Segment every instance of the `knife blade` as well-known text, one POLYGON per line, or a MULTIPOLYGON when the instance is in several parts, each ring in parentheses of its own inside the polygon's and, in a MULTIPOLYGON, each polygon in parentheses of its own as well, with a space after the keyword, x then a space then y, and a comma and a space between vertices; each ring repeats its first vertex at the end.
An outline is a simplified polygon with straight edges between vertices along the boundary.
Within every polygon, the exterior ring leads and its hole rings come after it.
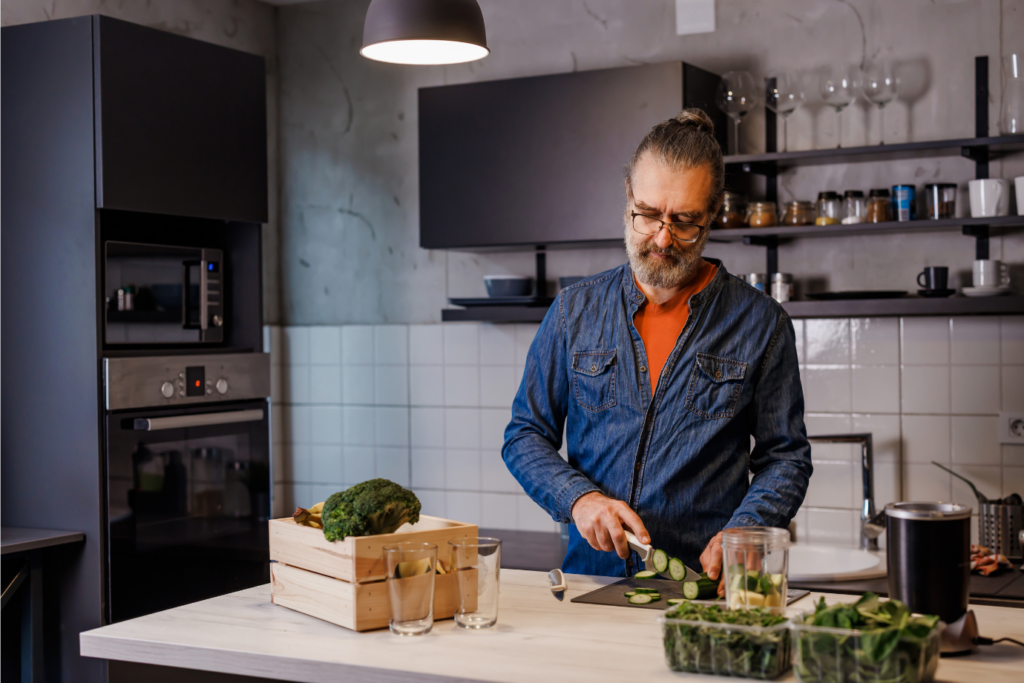
MULTIPOLYGON (((637 552, 644 563, 645 570, 654 572, 660 576, 671 579, 671 577, 656 571, 653 560, 654 549, 651 545, 641 543, 633 533, 628 530, 624 530, 629 547, 637 552)), ((701 578, 699 573, 683 564, 686 573, 682 580, 684 582, 696 581, 701 578)))
POLYGON ((552 593, 557 600, 562 601, 567 588, 567 584, 564 576, 560 569, 557 568, 550 571, 548 575, 549 580, 551 583, 551 589, 552 593))

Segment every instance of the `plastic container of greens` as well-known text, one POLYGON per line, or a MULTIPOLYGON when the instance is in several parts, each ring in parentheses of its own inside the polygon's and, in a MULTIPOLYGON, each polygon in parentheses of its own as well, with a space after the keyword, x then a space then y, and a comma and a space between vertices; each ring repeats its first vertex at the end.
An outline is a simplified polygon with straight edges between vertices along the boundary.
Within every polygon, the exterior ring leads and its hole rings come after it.
POLYGON ((939 639, 940 627, 933 628, 927 635, 919 636, 905 630, 901 632, 893 627, 881 629, 865 630, 812 626, 805 623, 814 613, 808 612, 791 620, 795 652, 793 666, 797 679, 803 683, 926 683, 933 680, 939 663, 940 645, 939 639))
POLYGON ((666 663, 673 671, 770 680, 778 677, 790 668, 791 660, 789 623, 783 618, 759 609, 765 620, 776 622, 769 626, 749 625, 706 620, 712 618, 729 619, 734 612, 746 612, 746 610, 728 611, 715 604, 717 615, 711 611, 702 615, 688 615, 681 618, 673 617, 679 610, 675 608, 666 611, 658 620, 662 627, 666 663))

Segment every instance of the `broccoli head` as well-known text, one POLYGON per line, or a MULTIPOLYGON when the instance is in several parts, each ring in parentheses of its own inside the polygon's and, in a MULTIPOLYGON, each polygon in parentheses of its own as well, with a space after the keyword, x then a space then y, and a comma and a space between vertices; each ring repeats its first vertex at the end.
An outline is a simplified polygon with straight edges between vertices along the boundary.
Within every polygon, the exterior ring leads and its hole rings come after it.
POLYGON ((325 503, 322 512, 323 534, 328 541, 340 540, 348 536, 366 536, 392 533, 405 523, 416 524, 422 505, 414 493, 387 479, 377 478, 360 483, 344 491, 331 495, 325 503))

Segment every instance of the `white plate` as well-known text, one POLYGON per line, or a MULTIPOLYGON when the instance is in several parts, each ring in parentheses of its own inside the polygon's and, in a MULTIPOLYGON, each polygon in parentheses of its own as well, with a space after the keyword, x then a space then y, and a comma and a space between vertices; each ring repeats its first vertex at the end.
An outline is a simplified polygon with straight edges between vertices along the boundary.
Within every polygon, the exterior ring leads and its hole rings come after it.
POLYGON ((999 287, 991 286, 986 286, 984 287, 963 287, 962 292, 965 296, 972 297, 986 297, 997 296, 1009 293, 1011 290, 1009 286, 1003 286, 999 287))
POLYGON ((789 581, 839 581, 860 580, 884 577, 887 572, 885 554, 873 553, 854 548, 796 544, 789 548, 789 581))

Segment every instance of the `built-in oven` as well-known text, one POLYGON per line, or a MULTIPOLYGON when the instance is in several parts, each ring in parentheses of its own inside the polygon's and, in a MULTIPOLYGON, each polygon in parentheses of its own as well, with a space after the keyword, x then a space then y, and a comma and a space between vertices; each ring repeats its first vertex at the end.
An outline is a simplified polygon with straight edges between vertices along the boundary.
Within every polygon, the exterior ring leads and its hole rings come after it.
POLYGON ((107 574, 108 620, 115 622, 269 582, 267 522, 271 512, 270 421, 270 355, 256 353, 104 358, 106 489, 108 568, 107 574))
POLYGON ((132 345, 215 344, 223 341, 225 321, 224 261, 222 251, 218 249, 148 244, 108 240, 104 245, 104 340, 107 345, 132 345))

